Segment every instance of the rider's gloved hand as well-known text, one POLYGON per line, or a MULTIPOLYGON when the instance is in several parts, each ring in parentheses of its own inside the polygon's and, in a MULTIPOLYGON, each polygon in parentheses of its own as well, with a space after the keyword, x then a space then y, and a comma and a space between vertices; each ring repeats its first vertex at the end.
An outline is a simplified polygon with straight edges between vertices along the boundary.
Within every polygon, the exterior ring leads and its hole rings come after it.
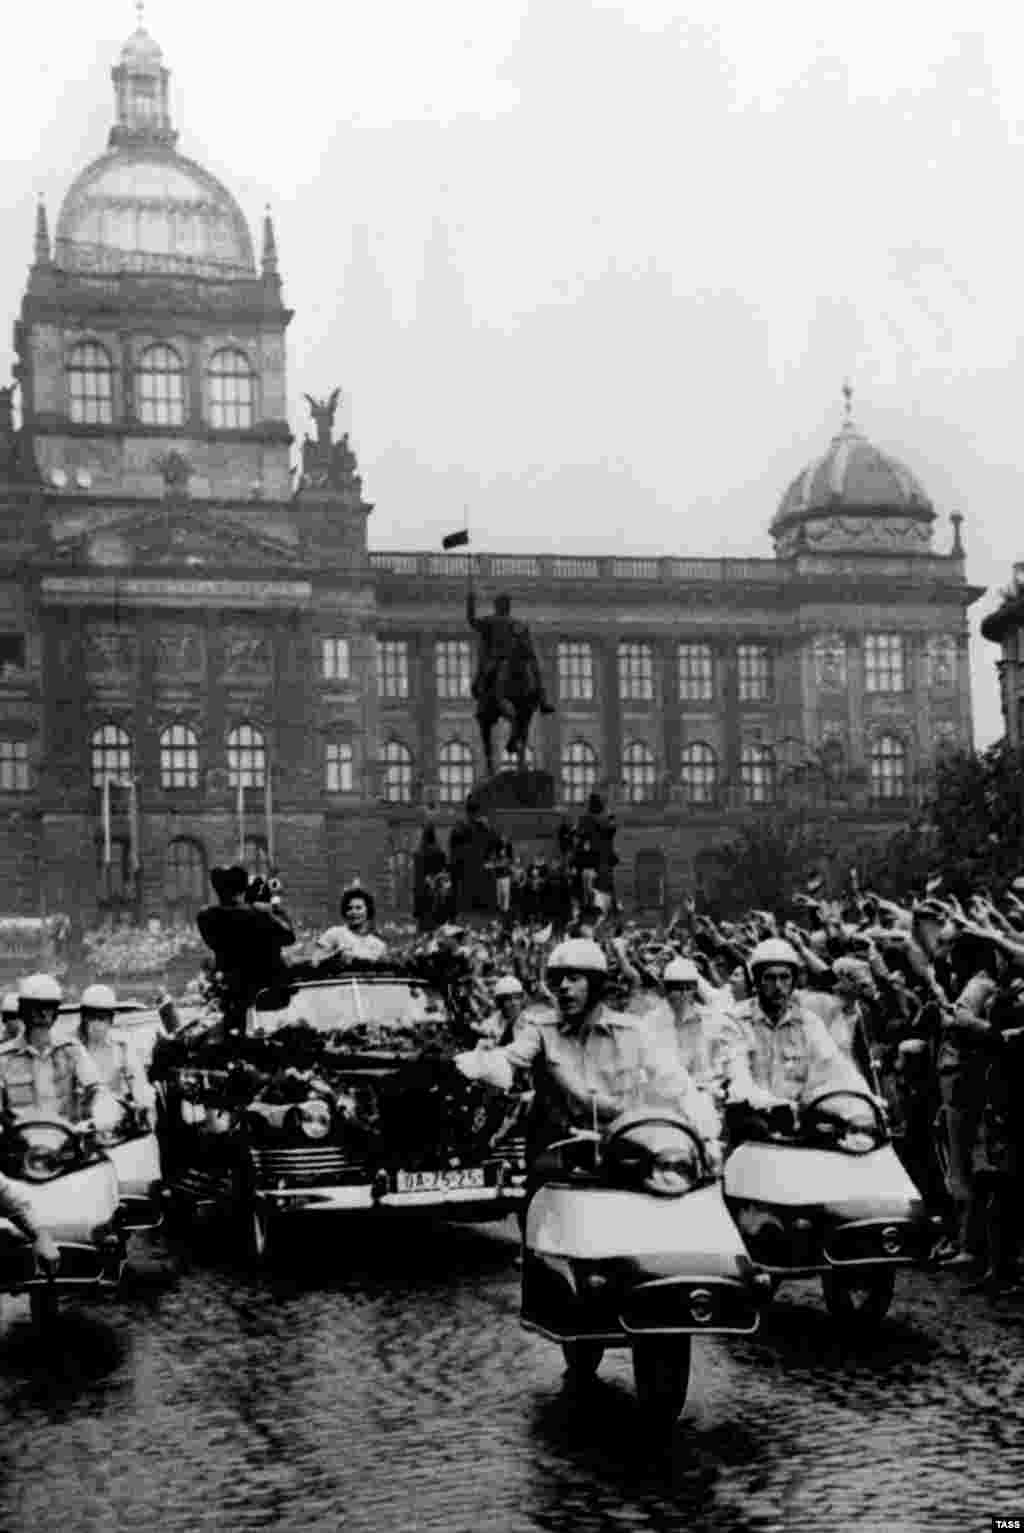
POLYGON ((481 1075, 481 1061, 477 1050, 460 1052, 454 1056, 452 1062, 455 1067, 467 1080, 479 1080, 481 1075))
POLYGON ((40 1232, 36 1237, 33 1243, 33 1250, 38 1263, 47 1274, 55 1273, 60 1264, 60 1251, 52 1236, 45 1232, 40 1232))

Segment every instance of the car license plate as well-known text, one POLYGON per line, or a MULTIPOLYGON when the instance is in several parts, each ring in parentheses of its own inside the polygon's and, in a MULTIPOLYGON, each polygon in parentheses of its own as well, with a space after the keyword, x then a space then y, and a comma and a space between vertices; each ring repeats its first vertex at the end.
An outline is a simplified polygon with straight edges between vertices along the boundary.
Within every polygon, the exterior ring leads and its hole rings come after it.
POLYGON ((410 1193, 432 1191, 442 1191, 471 1188, 484 1188, 485 1176, 483 1167, 436 1171, 400 1171, 396 1172, 395 1187, 397 1193, 410 1193))

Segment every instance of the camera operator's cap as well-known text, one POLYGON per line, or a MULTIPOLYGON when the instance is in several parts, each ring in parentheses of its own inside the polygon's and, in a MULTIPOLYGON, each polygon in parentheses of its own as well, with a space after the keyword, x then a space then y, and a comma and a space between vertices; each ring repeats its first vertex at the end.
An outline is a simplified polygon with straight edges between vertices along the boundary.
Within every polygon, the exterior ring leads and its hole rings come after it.
POLYGON ((0 1001, 0 1016, 8 1016, 17 1015, 19 999, 16 992, 6 992, 0 1001))
POLYGON ((116 1010, 117 1004, 116 994, 110 986, 100 983, 90 985, 83 991, 80 1001, 80 1010, 107 1011, 112 1012, 116 1010))
POLYGON ((227 867, 223 866, 215 866, 210 873, 210 881, 213 888, 219 897, 244 894, 249 884, 249 876, 245 869, 237 865, 227 867))
POLYGON ((503 975, 498 980, 494 988, 494 995, 496 999, 509 996, 522 996, 524 992, 520 981, 513 975, 503 975))
POLYGON ((19 1007, 23 1003, 34 1003, 59 1005, 63 998, 63 992, 59 983, 53 976, 43 973, 35 973, 20 980, 18 989, 19 1007))

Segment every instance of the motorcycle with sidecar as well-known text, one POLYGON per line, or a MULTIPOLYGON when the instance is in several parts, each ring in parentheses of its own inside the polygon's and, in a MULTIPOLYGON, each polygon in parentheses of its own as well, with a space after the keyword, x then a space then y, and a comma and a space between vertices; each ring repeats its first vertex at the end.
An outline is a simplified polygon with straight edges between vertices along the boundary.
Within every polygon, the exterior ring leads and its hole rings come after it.
POLYGON ((62 1296, 91 1297, 118 1289, 126 1257, 126 1240, 133 1218, 120 1201, 116 1168, 99 1143, 95 1126, 90 1122, 74 1124, 62 1118, 40 1115, 24 1116, 4 1125, 0 1138, 0 1169, 13 1184, 20 1198, 30 1207, 36 1227, 49 1233, 59 1247, 60 1261, 55 1274, 44 1273, 38 1266, 31 1242, 8 1221, 0 1218, 0 1293, 27 1294, 35 1323, 44 1324, 54 1317, 62 1296))
POLYGON ((534 1172, 540 1181, 525 1214, 521 1320, 524 1327, 561 1345, 571 1379, 581 1383, 594 1376, 607 1348, 629 1348, 638 1400, 647 1418, 664 1426, 676 1420, 686 1402, 693 1335, 748 1335, 756 1331, 770 1281, 757 1272, 723 1204, 712 1165, 702 1140, 681 1117, 638 1109, 620 1116, 604 1133, 579 1132, 550 1146, 538 1159, 534 1172))
POLYGON ((838 1321, 867 1325, 882 1320, 892 1302, 897 1269, 927 1262, 941 1221, 930 1216, 918 1190, 897 1157, 880 1103, 865 1091, 831 1090, 800 1106, 788 1102, 760 1110, 739 1102, 726 1109, 726 1130, 731 1149, 725 1160, 722 1187, 723 1200, 754 1264, 770 1277, 773 1293, 785 1278, 820 1276, 827 1311, 838 1321))

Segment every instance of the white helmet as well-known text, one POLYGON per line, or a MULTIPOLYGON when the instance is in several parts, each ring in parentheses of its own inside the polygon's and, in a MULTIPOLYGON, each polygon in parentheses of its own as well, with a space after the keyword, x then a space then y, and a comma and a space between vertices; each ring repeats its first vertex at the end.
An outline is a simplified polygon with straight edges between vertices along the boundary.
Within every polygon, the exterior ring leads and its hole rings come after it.
POLYGON ((548 961, 548 972, 568 970, 606 975, 608 971, 608 964, 604 953, 599 945, 591 939, 579 938, 572 938, 559 943, 552 952, 548 961))
POLYGON ((0 1003, 0 1015, 6 1016, 17 1015, 19 999, 17 992, 9 992, 4 994, 0 1003))
POLYGON ((86 987, 81 996, 80 1003, 80 1010, 107 1011, 115 1012, 117 1005, 116 994, 111 987, 101 983, 95 983, 86 987))
POLYGON ((662 978, 663 984, 698 984, 700 979, 699 970, 693 961, 685 957, 676 957, 669 962, 664 971, 662 978))
POLYGON ((498 980, 494 988, 494 998, 499 999, 510 996, 522 996, 524 992, 520 981, 513 975, 503 975, 498 980))
POLYGON ((756 946, 747 961, 751 972, 755 974, 759 969, 774 965, 785 965, 796 971, 800 970, 802 963, 794 948, 785 939, 771 938, 763 941, 756 946))
POLYGON ((63 998, 62 988, 55 978, 45 973, 37 973, 28 976, 21 980, 18 987, 19 1009, 22 1003, 42 1003, 59 1005, 63 998))

